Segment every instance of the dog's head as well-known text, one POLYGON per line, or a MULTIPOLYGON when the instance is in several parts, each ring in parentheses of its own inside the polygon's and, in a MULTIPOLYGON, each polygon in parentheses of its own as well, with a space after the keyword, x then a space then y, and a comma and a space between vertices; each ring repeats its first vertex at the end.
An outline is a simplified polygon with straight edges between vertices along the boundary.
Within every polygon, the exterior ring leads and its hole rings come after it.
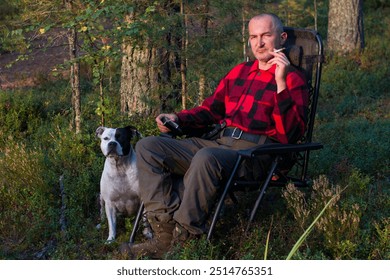
POLYGON ((127 156, 131 150, 131 139, 134 137, 141 137, 140 133, 135 127, 131 126, 127 126, 123 128, 109 128, 101 126, 97 128, 96 132, 96 136, 101 139, 101 149, 104 155, 108 157, 127 156))

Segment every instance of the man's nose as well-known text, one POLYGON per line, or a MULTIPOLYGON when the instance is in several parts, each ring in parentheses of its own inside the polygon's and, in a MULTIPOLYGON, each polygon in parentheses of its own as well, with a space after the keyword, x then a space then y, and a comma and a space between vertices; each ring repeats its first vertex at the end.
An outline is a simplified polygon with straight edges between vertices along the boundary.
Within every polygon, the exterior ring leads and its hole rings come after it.
POLYGON ((264 43, 261 37, 257 37, 259 38, 256 38, 256 43, 258 47, 262 47, 264 44, 264 43))

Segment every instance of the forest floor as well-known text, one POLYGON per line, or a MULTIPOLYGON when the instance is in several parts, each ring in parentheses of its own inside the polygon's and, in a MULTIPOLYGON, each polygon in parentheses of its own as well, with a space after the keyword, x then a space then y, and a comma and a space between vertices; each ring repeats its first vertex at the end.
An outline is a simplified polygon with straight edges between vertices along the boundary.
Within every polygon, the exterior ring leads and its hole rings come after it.
POLYGON ((65 34, 56 30, 54 30, 42 36, 37 36, 32 42, 32 47, 31 52, 22 56, 22 53, 12 52, 0 53, 0 89, 9 89, 34 86, 45 80, 49 80, 54 78, 53 73, 57 66, 67 61, 68 53, 69 52, 65 34))

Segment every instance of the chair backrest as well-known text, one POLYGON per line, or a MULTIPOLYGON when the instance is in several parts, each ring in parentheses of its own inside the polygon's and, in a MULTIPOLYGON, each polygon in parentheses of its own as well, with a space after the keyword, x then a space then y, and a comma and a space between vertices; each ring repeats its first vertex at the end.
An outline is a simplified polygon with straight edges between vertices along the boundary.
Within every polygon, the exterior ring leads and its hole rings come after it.
POLYGON ((286 54, 293 65, 305 73, 310 93, 310 98, 307 129, 303 142, 311 142, 318 99, 322 67, 322 64, 324 60, 322 39, 318 33, 314 30, 298 28, 286 27, 284 29, 288 36, 285 44, 286 50, 286 54))
MULTIPOLYGON (((322 38, 317 31, 308 29, 285 27, 284 30, 287 34, 287 41, 285 44, 286 50, 286 54, 289 58, 292 64, 304 72, 307 80, 310 95, 309 104, 308 120, 306 132, 301 142, 308 143, 312 142, 312 138, 315 118, 319 94, 322 66, 324 59, 322 38)), ((309 151, 307 151, 298 157, 296 166, 297 168, 296 172, 302 181, 306 181, 309 158, 309 151)))
MULTIPOLYGON (((284 30, 287 34, 287 40, 284 46, 286 48, 285 52, 291 63, 305 74, 307 81, 310 95, 307 128, 305 133, 300 142, 305 143, 309 143, 312 141, 312 137, 319 93, 322 65, 324 59, 322 38, 316 30, 288 27, 284 27, 284 30)), ((306 179, 309 156, 309 150, 299 157, 297 161, 298 171, 295 171, 302 181, 306 179)), ((251 52, 250 48, 248 48, 248 60, 253 59, 254 58, 251 52)))

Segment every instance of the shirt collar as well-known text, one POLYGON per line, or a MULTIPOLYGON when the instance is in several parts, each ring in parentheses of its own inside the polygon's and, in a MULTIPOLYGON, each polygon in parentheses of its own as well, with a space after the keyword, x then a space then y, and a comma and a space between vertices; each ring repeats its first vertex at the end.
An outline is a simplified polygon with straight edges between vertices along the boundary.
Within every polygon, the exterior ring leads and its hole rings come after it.
MULTIPOLYGON (((258 62, 259 63, 257 59, 256 59, 252 65, 249 71, 249 73, 256 72, 254 71, 259 71, 259 70, 258 66, 258 62)), ((272 65, 268 70, 260 70, 260 71, 265 72, 267 72, 271 74, 272 75, 274 75, 275 74, 276 64, 272 65)))

